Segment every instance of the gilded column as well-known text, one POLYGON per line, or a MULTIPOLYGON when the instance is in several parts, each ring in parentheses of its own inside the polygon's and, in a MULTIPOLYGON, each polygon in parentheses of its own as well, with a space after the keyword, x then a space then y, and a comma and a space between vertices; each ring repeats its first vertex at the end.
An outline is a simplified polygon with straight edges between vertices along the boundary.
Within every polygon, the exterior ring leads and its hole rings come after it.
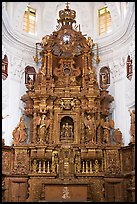
POLYGON ((47 62, 48 57, 46 52, 44 55, 44 61, 43 59, 44 62, 42 68, 42 72, 45 76, 47 73, 48 61, 47 62))
POLYGON ((36 122, 37 118, 37 114, 38 113, 34 112, 34 116, 32 120, 33 122, 33 136, 32 141, 35 145, 36 143, 37 129, 36 130, 37 127, 36 122))
POLYGON ((85 88, 85 62, 84 64, 85 60, 85 55, 83 53, 82 58, 82 67, 83 71, 82 76, 82 87, 85 88))
POLYGON ((84 64, 85 74, 87 74, 88 64, 88 53, 86 51, 84 54, 84 64))
POLYGON ((84 111, 82 111, 81 116, 82 119, 81 122, 82 120, 81 125, 81 143, 84 143, 85 139, 84 130, 84 111))
POLYGON ((47 76, 48 76, 52 75, 51 71, 52 73, 52 55, 51 50, 48 50, 48 55, 47 53, 48 59, 48 63, 47 72, 47 76))
MULTIPOLYGON (((49 144, 52 144, 53 142, 53 137, 52 139, 53 131, 53 111, 54 110, 50 109, 50 123, 49 136, 49 144)), ((53 107, 53 106, 52 105, 52 107, 53 107)))
POLYGON ((91 55, 89 51, 88 53, 88 57, 87 55, 88 61, 87 65, 88 67, 87 68, 91 67, 91 55))

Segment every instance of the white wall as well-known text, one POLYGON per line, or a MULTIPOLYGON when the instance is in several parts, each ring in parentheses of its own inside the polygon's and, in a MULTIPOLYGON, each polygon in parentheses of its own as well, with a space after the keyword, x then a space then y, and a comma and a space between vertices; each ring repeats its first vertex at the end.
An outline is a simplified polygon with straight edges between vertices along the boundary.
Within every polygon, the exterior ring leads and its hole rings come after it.
POLYGON ((114 116, 115 124, 115 128, 119 128, 121 131, 123 135, 123 141, 125 145, 129 145, 128 144, 130 140, 129 132, 130 124, 130 120, 128 108, 125 103, 126 102, 125 99, 125 87, 124 78, 123 80, 119 80, 115 82, 115 103, 114 116))

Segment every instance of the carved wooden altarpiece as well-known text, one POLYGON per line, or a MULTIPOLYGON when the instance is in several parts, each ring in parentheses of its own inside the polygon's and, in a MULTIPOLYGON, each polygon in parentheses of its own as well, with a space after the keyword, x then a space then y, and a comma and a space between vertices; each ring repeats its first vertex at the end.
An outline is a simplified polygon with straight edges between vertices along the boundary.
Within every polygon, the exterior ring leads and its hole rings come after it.
MULTIPOLYGON (((92 64, 92 49, 94 45, 93 41, 88 37, 88 41, 77 28, 75 19, 76 15, 75 11, 70 9, 68 3, 64 10, 59 11, 59 17, 57 29, 49 36, 43 37, 41 43, 42 49, 41 53, 42 65, 35 77, 35 81, 32 81, 31 88, 26 83, 27 90, 21 99, 24 103, 24 115, 22 116, 18 125, 13 132, 13 145, 10 150, 3 146, 3 200, 13 202, 27 201, 31 202, 38 201, 94 201, 98 202, 109 201, 129 201, 126 193, 129 178, 124 178, 122 162, 123 157, 122 148, 122 135, 120 130, 114 129, 114 122, 110 116, 110 104, 114 99, 105 88, 100 89, 97 80, 96 71, 92 64), (8 158, 8 163, 5 162, 8 158)), ((124 153, 126 156, 132 153, 130 145, 127 155, 124 148, 124 153)), ((131 167, 130 171, 134 171, 131 167)))

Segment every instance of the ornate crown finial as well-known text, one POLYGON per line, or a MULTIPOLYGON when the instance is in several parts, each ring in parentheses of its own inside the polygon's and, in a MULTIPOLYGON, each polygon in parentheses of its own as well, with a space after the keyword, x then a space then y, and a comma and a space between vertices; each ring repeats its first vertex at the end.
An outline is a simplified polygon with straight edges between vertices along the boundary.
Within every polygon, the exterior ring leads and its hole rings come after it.
POLYGON ((59 13, 59 18, 61 19, 57 20, 57 21, 63 25, 61 26, 72 26, 73 23, 76 23, 75 19, 76 15, 76 12, 75 11, 70 9, 69 7, 69 3, 67 1, 66 6, 66 8, 64 10, 60 10, 59 13))

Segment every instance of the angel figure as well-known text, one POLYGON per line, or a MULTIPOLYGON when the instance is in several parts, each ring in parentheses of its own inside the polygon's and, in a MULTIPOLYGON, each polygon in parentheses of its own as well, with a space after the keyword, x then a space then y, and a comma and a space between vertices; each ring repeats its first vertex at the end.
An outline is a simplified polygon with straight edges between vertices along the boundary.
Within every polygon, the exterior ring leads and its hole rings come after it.
POLYGON ((110 144, 110 133, 111 127, 113 130, 114 126, 114 122, 111 118, 110 120, 109 117, 106 117, 106 121, 105 122, 103 118, 101 121, 101 126, 102 126, 104 130, 104 135, 103 133, 104 137, 105 138, 103 138, 105 143, 110 144))
POLYGON ((92 48, 94 44, 92 39, 90 38, 92 37, 88 37, 87 42, 88 46, 92 48))
POLYGON ((84 119, 84 124, 86 129, 84 130, 86 130, 86 134, 87 142, 91 142, 94 143, 95 142, 96 132, 96 127, 95 120, 92 116, 91 118, 91 115, 87 115, 84 119))

